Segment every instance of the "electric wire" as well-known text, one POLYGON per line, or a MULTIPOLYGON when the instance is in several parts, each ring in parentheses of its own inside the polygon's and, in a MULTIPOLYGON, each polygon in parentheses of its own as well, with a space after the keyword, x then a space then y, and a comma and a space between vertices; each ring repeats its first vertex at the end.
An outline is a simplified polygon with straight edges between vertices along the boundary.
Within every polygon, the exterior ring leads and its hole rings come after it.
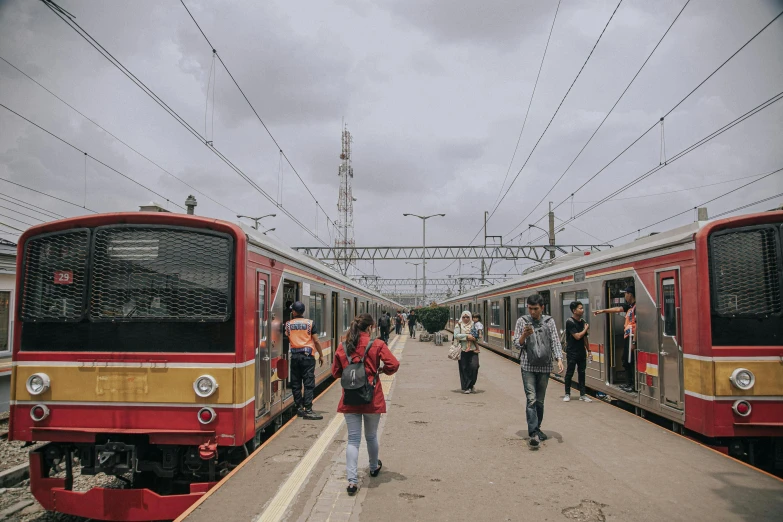
MULTIPOLYGON (((34 216, 30 215, 13 208, 0 205, 0 209, 8 210, 16 213, 22 216, 37 220, 41 222, 42 222, 46 221, 34 216)), ((26 223, 25 224, 32 226, 34 225, 27 223, 26 223)), ((24 223, 24 221, 19 220, 19 221, 24 223)))
POLYGON ((169 106, 153 91, 149 88, 77 23, 67 16, 62 14, 62 9, 51 0, 41 0, 51 11, 129 79, 195 137, 255 190, 278 208, 303 230, 320 242, 325 246, 329 246, 317 236, 303 223, 287 209, 277 203, 268 193, 216 148, 212 144, 208 144, 206 139, 174 110, 169 106))
POLYGON ((19 219, 5 214, 0 213, 0 217, 3 217, 29 226, 36 226, 36 225, 19 219))
MULTIPOLYGON (((687 0, 683 6, 649 54, 615 102, 590 137, 556 181, 522 220, 520 223, 524 224, 527 220, 546 199, 566 175, 591 142, 623 98, 659 47, 690 2, 690 0, 687 0)), ((513 233, 520 224, 509 232, 509 234, 513 233)))
POLYGON ((41 191, 21 184, 4 178, 0 178, 0 181, 11 184, 16 186, 36 193, 50 198, 88 211, 94 213, 98 213, 98 211, 93 210, 89 208, 84 207, 81 205, 46 193, 41 191))
MULTIPOLYGON (((645 226, 633 231, 614 238, 609 242, 612 242, 632 234, 652 227, 693 211, 693 210, 711 203, 758 182, 783 171, 783 166, 771 172, 760 175, 759 179, 747 183, 739 187, 733 189, 685 210, 645 226)), ((742 209, 755 204, 773 199, 780 196, 779 194, 762 200, 713 216, 713 218, 742 209)))
POLYGON ((65 218, 65 216, 37 206, 25 201, 6 194, 0 194, 0 200, 19 206, 27 210, 39 213, 50 219, 65 218))
POLYGON ((783 197, 783 193, 778 193, 778 194, 741 206, 728 211, 723 212, 715 215, 712 217, 715 218, 720 217, 755 205, 764 202, 779 198, 779 197, 783 197))
MULTIPOLYGON (((780 11, 776 16, 765 25, 715 69, 664 115, 664 120, 711 78, 759 36, 769 27, 783 15, 783 11, 780 11)), ((656 127, 660 123, 660 118, 641 135, 632 142, 608 163, 578 187, 574 192, 564 199, 553 208, 553 211, 560 207, 574 195, 580 191, 592 181, 656 127)), ((524 219, 507 234, 511 233, 524 223, 524 219)), ((537 223, 546 218, 546 214, 534 222, 537 223)))
POLYGON ((496 204, 502 193, 514 162, 528 118, 539 80, 543 67, 551 38, 561 3, 562 0, 558 0, 558 2, 548 37, 546 43, 544 51, 529 102, 523 121, 522 127, 519 134, 509 165, 494 204, 496 204))
POLYGON ((220 54, 213 45, 183 0, 179 0, 188 14, 223 67, 261 124, 280 153, 317 205, 324 213, 328 221, 334 222, 324 208, 320 206, 316 197, 308 186, 282 148, 245 93, 223 60, 220 54))
POLYGON ((509 193, 514 184, 519 177, 554 120, 559 111, 584 69, 609 25, 614 17, 623 0, 620 0, 596 41, 582 66, 558 106, 554 113, 523 164, 509 185, 504 194, 500 199, 488 217, 487 221, 490 220, 509 193))
MULTIPOLYGON (((0 106, 13 114, 26 121, 40 130, 46 133, 86 156, 137 185, 173 204, 183 210, 187 210, 184 207, 170 200, 170 199, 138 181, 114 168, 97 158, 86 152, 76 146, 50 131, 3 104, 0 102, 0 106)), ((86 206, 82 206, 82 208, 86 208, 86 206)))

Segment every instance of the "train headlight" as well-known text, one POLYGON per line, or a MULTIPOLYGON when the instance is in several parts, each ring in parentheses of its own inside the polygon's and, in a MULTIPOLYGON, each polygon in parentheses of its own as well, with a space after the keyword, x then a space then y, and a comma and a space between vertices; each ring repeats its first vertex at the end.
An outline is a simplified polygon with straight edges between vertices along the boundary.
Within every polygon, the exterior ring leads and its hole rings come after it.
POLYGON ((44 373, 35 373, 28 378, 26 382, 26 388, 28 392, 32 395, 39 395, 43 393, 49 389, 50 385, 50 380, 48 376, 44 373))
POLYGON ((50 411, 48 407, 44 405, 40 404, 41 405, 35 405, 30 411, 30 415, 32 419, 36 422, 42 421, 49 416, 50 411))
POLYGON ((205 398, 211 396, 218 388, 218 384, 214 377, 207 375, 202 375, 196 379, 193 385, 194 390, 196 394, 200 397, 205 398))
POLYGON ((734 386, 742 390, 749 390, 754 386, 755 382, 755 376, 750 370, 742 368, 737 368, 731 373, 730 380, 734 386))

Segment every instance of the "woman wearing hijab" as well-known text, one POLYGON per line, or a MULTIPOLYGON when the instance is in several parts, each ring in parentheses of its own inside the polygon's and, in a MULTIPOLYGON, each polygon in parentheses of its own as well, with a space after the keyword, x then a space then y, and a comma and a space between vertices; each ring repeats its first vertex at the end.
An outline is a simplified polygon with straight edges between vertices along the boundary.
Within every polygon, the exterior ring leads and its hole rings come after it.
MULTIPOLYGON (((386 402, 382 387, 379 382, 375 387, 372 400, 369 404, 357 405, 344 405, 345 394, 344 390, 337 409, 338 413, 343 413, 348 430, 348 437, 346 455, 346 474, 348 481, 347 492, 349 496, 355 495, 358 490, 358 460, 363 422, 364 432, 369 454, 370 476, 377 477, 383 466, 378 458, 379 448, 377 433, 381 413, 386 413, 386 402)), ((379 338, 370 344, 370 330, 375 324, 371 315, 366 313, 356 316, 350 325, 345 341, 338 346, 333 361, 332 372, 333 378, 340 379, 344 370, 349 364, 360 362, 364 356, 365 374, 370 378, 372 383, 376 383, 381 373, 388 375, 394 374, 399 369, 399 363, 384 341, 379 338)))
POLYGON ((473 323, 471 312, 466 310, 462 312, 461 318, 454 331, 454 338, 460 342, 462 350, 461 356, 458 362, 462 392, 466 394, 475 393, 474 387, 477 379, 479 364, 479 349, 476 341, 476 337, 472 335, 473 323))

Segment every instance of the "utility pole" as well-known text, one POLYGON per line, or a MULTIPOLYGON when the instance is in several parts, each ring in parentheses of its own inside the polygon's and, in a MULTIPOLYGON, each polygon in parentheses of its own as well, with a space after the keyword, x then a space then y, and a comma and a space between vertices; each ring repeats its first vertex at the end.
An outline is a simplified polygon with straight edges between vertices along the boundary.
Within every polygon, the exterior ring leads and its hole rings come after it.
MULTIPOLYGON (((555 228, 554 213, 552 207, 553 202, 549 201, 549 215, 548 213, 549 220, 549 243, 552 248, 555 244, 555 228)), ((553 247, 550 251, 550 259, 554 259, 555 255, 555 251, 553 247)))

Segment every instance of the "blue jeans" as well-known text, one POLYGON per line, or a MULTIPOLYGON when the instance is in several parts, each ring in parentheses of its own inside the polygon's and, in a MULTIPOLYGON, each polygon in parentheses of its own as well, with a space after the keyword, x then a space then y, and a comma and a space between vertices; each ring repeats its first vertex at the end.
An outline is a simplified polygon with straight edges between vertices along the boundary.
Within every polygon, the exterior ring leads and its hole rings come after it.
POLYGON ((529 372, 522 370, 522 376, 526 400, 526 414, 529 436, 533 436, 540 428, 544 414, 544 403, 549 376, 549 372, 529 372))
POLYGON ((380 419, 380 414, 353 414, 345 413, 344 416, 348 430, 348 440, 346 454, 346 474, 349 483, 358 484, 358 474, 357 470, 362 428, 362 420, 364 420, 364 428, 365 438, 368 449, 370 470, 375 471, 378 467, 378 461, 379 445, 377 437, 377 432, 380 419))

